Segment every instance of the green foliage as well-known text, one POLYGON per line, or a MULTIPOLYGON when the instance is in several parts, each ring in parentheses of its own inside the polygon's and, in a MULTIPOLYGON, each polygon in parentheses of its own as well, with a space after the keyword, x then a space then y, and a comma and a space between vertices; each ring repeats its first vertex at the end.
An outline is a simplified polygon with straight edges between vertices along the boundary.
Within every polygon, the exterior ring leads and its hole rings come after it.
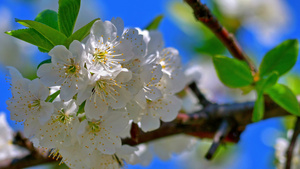
POLYGON ((81 41, 87 36, 89 35, 91 27, 92 27, 95 21, 100 20, 98 17, 97 19, 95 19, 89 23, 78 30, 73 34, 69 37, 67 39, 65 43, 65 46, 68 48, 72 41, 76 40, 81 41))
POLYGON ((48 10, 45 10, 38 14, 38 15, 35 19, 34 21, 36 21, 44 24, 51 27, 52 28, 57 29, 55 30, 59 30, 58 23, 58 16, 57 12, 47 9, 48 10))
MULTIPOLYGON (((69 48, 70 43, 75 40, 81 41, 89 35, 92 26, 96 20, 100 20, 98 18, 90 22, 72 34, 79 11, 80 5, 80 0, 59 0, 59 13, 51 10, 45 10, 38 14, 34 21, 28 20, 20 20, 16 19, 16 23, 17 22, 29 28, 30 29, 22 29, 11 31, 5 32, 8 34, 21 40, 25 41, 38 47, 41 52, 49 52, 54 46, 59 45, 64 45, 69 48)), ((43 61, 39 66, 44 63, 43 61)))
POLYGON ((267 89, 271 87, 276 84, 276 81, 277 83, 279 77, 277 72, 273 72, 266 78, 262 79, 257 82, 255 86, 256 86, 256 90, 261 94, 267 89))
POLYGON ((213 57, 213 62, 217 73, 219 78, 226 86, 234 88, 238 88, 247 86, 253 83, 253 79, 250 68, 248 66, 244 61, 242 61, 235 59, 230 58, 223 56, 217 56, 213 57))
POLYGON ((46 63, 51 63, 51 59, 49 59, 42 61, 37 67, 38 70, 40 66, 46 63))
POLYGON ((41 34, 35 30, 31 28, 27 29, 22 29, 9 31, 5 32, 7 34, 24 41, 39 47, 40 48, 46 51, 50 51, 54 46, 52 43, 50 43, 48 39, 47 39, 41 34))
POLYGON ((264 114, 264 99, 263 94, 259 94, 261 95, 257 95, 257 100, 255 102, 253 113, 252 117, 252 121, 256 122, 262 119, 264 114))
POLYGON ((293 93, 287 86, 281 84, 277 84, 270 88, 265 91, 271 98, 271 99, 284 109, 290 113, 295 115, 300 116, 300 109, 299 104, 296 97, 293 93))
POLYGON ((49 98, 46 99, 46 101, 51 102, 53 102, 58 95, 60 94, 60 90, 57 91, 51 95, 47 97, 49 98))
POLYGON ((264 57, 259 69, 260 76, 262 77, 271 73, 274 71, 277 71, 279 76, 280 76, 289 71, 295 64, 297 60, 298 52, 299 48, 299 44, 297 40, 287 40, 282 43, 273 49, 268 52, 264 57))
POLYGON ((19 23, 27 27, 33 28, 33 29, 37 31, 47 39, 48 39, 50 43, 51 43, 55 46, 58 45, 62 45, 65 40, 67 39, 66 36, 57 30, 50 27, 46 25, 39 22, 28 20, 15 20, 19 23))
POLYGON ((79 12, 80 6, 80 0, 59 0, 58 19, 58 24, 60 32, 61 32, 68 37, 72 35, 76 20, 79 12))
POLYGON ((163 15, 160 15, 158 16, 151 21, 152 22, 148 24, 145 29, 148 30, 154 30, 158 29, 159 26, 163 18, 163 15))

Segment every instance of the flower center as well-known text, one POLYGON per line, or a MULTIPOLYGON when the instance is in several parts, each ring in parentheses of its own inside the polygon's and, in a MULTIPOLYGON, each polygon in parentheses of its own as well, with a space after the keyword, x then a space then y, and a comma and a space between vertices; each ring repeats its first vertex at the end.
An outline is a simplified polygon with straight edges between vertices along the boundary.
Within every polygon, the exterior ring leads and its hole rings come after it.
POLYGON ((37 100, 33 101, 33 102, 28 104, 28 108, 31 109, 35 107, 39 107, 40 105, 40 100, 37 100))
POLYGON ((106 63, 107 59, 108 60, 106 55, 109 53, 106 51, 104 51, 98 48, 95 48, 95 52, 93 56, 94 56, 93 62, 98 61, 96 62, 106 63))
POLYGON ((99 121, 97 122, 88 122, 89 127, 92 133, 96 133, 100 132, 102 128, 100 126, 101 122, 99 121))

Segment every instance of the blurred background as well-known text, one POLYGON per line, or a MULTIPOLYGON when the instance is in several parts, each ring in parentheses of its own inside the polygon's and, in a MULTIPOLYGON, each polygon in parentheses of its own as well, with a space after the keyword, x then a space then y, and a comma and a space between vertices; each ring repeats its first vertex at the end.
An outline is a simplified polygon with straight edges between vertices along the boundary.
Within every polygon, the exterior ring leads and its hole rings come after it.
MULTIPOLYGON (((189 7, 180 0, 154 0, 148 1, 130 0, 126 1, 120 0, 109 1, 101 0, 82 0, 79 16, 75 29, 84 25, 93 19, 99 17, 103 20, 109 20, 113 17, 121 17, 124 21, 126 27, 138 27, 143 28, 158 15, 164 16, 159 29, 163 34, 166 47, 174 47, 178 49, 182 57, 182 61, 187 68, 193 65, 199 65, 201 74, 199 78, 200 86, 209 99, 219 103, 242 102, 255 99, 254 94, 242 95, 241 91, 226 88, 220 83, 212 66, 211 56, 217 54, 230 55, 224 47, 212 33, 201 24, 196 22, 189 7)), ((300 39, 300 2, 292 0, 204 0, 215 15, 226 28, 235 34, 243 49, 254 61, 258 65, 266 52, 274 47, 282 41, 288 39, 300 39)), ((169 160, 161 160, 155 154, 152 161, 148 166, 137 165, 133 166, 127 165, 128 169, 157 168, 216 169, 274 169, 276 163, 274 146, 277 138, 286 136, 286 131, 293 126, 294 118, 275 118, 255 124, 249 125, 241 136, 239 144, 227 144, 222 146, 212 161, 205 161, 204 156, 210 145, 210 140, 199 140, 196 145, 191 151, 180 154, 174 154, 169 160)), ((9 65, 15 67, 26 77, 30 79, 36 78, 36 67, 40 62, 49 58, 47 54, 39 52, 36 47, 4 34, 5 31, 24 28, 14 21, 15 18, 33 20, 38 13, 46 9, 51 9, 57 11, 58 5, 57 0, 0 0, 0 112, 6 113, 10 125, 16 130, 22 130, 22 126, 9 120, 9 114, 5 102, 11 95, 9 90, 9 84, 6 79, 6 73, 5 66, 9 65)), ((293 89, 296 94, 300 94, 300 63, 299 60, 293 70, 280 81, 293 89)), ((34 168, 57 168, 57 164, 49 166, 39 166, 34 168)))

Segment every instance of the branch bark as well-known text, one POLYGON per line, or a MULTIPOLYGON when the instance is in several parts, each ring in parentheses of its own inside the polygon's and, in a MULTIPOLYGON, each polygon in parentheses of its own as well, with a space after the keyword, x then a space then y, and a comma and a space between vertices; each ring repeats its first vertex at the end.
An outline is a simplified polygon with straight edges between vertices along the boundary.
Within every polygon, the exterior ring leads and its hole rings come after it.
POLYGON ((253 63, 247 55, 245 55, 239 44, 233 35, 233 34, 229 33, 226 28, 223 27, 219 22, 212 14, 208 7, 204 4, 202 4, 200 0, 183 0, 193 9, 195 18, 199 21, 201 22, 209 28, 215 35, 226 47, 232 55, 234 57, 238 59, 246 61, 249 66, 255 75, 256 69, 253 63))
POLYGON ((291 169, 292 165, 292 161, 293 157, 294 149, 298 136, 300 133, 300 117, 298 117, 296 123, 295 122, 294 132, 288 148, 286 153, 287 159, 285 169, 291 169))

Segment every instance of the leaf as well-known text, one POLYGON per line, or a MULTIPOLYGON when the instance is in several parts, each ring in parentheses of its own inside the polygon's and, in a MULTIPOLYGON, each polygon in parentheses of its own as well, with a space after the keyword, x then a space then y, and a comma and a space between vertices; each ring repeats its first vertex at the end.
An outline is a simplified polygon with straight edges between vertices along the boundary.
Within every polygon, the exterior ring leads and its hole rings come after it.
POLYGON ((300 116, 300 109, 298 101, 296 97, 293 93, 287 86, 281 84, 277 84, 275 85, 267 90, 266 89, 266 93, 271 97, 271 99, 284 109, 290 113, 295 115, 300 116))
POLYGON ((61 32, 68 37, 72 35, 74 27, 76 22, 80 7, 80 0, 59 0, 58 19, 58 23, 60 32, 61 32))
POLYGON ((268 52, 264 57, 260 66, 259 71, 261 77, 262 77, 269 74, 274 71, 277 71, 279 75, 280 76, 289 71, 295 64, 297 60, 298 52, 299 48, 299 44, 297 40, 287 40, 282 43, 273 49, 268 52))
POLYGON ((238 88, 250 85, 253 81, 253 79, 250 68, 248 66, 244 61, 240 61, 240 60, 230 58, 223 56, 214 56, 213 58, 213 62, 217 73, 219 78, 226 86, 234 88, 238 88))
POLYGON ((96 18, 98 19, 95 19, 89 23, 78 30, 68 38, 67 39, 65 43, 65 46, 68 48, 71 43, 75 40, 81 41, 87 36, 90 34, 90 30, 93 25, 95 21, 100 20, 100 18, 96 18))
POLYGON ((51 63, 51 59, 49 59, 42 61, 37 67, 38 70, 40 66, 46 63, 51 63))
POLYGON ((49 98, 46 99, 46 101, 51 102, 53 102, 58 95, 60 94, 60 90, 57 91, 51 95, 47 97, 49 98))
POLYGON ((56 12, 52 10, 46 9, 48 10, 45 10, 38 14, 38 15, 35 19, 34 21, 36 21, 44 24, 51 27, 52 28, 57 29, 55 30, 59 30, 58 25, 58 16, 57 12, 56 12))
POLYGON ((262 79, 261 80, 257 82, 256 87, 257 91, 258 90, 262 95, 264 91, 265 90, 271 87, 276 84, 276 81, 277 83, 279 77, 277 72, 273 71, 275 72, 271 72, 273 73, 271 74, 267 77, 268 78, 262 79))
POLYGON ((85 100, 79 107, 78 111, 77 111, 76 115, 82 114, 84 111, 84 109, 86 102, 85 100))
POLYGON ((263 118, 264 112, 264 99, 263 94, 258 94, 257 99, 255 102, 254 108, 253 110, 252 121, 256 122, 261 120, 263 118))
POLYGON ((58 31, 46 25, 39 22, 28 20, 15 20, 19 23, 27 27, 33 28, 33 29, 37 31, 47 39, 55 46, 58 45, 63 45, 66 40, 67 39, 65 35, 58 31))
POLYGON ((152 19, 152 22, 147 25, 145 29, 148 30, 154 30, 158 29, 159 26, 163 18, 163 15, 161 15, 157 16, 153 21, 152 19))
POLYGON ((44 50, 49 52, 54 46, 53 44, 49 42, 49 40, 45 38, 45 37, 35 30, 31 28, 27 29, 22 29, 9 31, 5 32, 7 34, 24 41, 39 47, 40 48, 44 50))

